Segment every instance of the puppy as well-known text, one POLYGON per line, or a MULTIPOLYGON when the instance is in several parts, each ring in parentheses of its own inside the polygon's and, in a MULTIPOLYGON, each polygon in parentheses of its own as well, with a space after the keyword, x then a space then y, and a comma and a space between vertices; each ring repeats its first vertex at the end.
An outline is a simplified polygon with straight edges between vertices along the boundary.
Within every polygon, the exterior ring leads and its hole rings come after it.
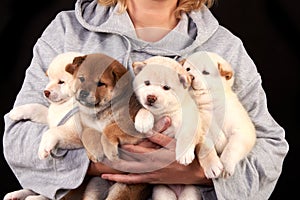
POLYGON ((232 89, 234 78, 234 73, 229 63, 217 54, 210 52, 196 52, 183 61, 183 66, 193 77, 192 85, 190 93, 197 105, 201 118, 201 134, 205 136, 197 149, 197 156, 207 178, 218 178, 220 175, 225 178, 233 174, 236 164, 250 152, 255 143, 256 139, 255 128, 247 112, 232 89))
POLYGON ((79 116, 74 109, 76 106, 70 86, 71 82, 73 81, 73 77, 64 70, 67 64, 71 63, 76 56, 83 55, 74 51, 60 54, 53 59, 48 68, 46 73, 49 79, 49 82, 43 92, 45 97, 50 103, 49 108, 46 107, 40 104, 28 104, 17 107, 10 111, 9 117, 15 120, 28 119, 37 122, 49 124, 49 128, 43 135, 40 144, 38 154, 41 160, 47 157, 56 149, 61 148, 61 149, 76 148, 83 147, 78 135, 81 129, 78 125, 79 116), (71 115, 72 111, 76 114, 71 115))
MULTIPOLYGON (((73 62, 66 67, 66 71, 73 75, 74 81, 72 88, 79 106, 79 111, 83 128, 80 137, 90 159, 95 162, 102 161, 105 155, 110 161, 117 161, 119 158, 118 145, 127 143, 135 144, 142 140, 141 134, 135 131, 133 123, 134 116, 142 107, 136 99, 134 95, 132 97, 131 80, 130 75, 125 67, 116 60, 104 54, 98 53, 90 54, 84 56, 76 57, 73 62)), ((110 190, 107 199, 111 200, 116 199, 120 200, 124 199, 143 199, 141 195, 148 189, 147 184, 128 185, 119 183, 115 183, 110 190)))
MULTIPOLYGON (((171 119, 171 126, 163 133, 169 136, 176 138, 176 159, 179 163, 184 164, 191 163, 195 156, 194 151, 197 142, 202 138, 197 138, 198 124, 198 113, 196 105, 189 93, 189 89, 191 85, 191 77, 182 67, 178 62, 170 58, 165 57, 155 56, 141 62, 133 62, 133 69, 136 76, 133 82, 133 87, 137 97, 143 107, 152 113, 154 118, 154 122, 164 116, 169 116, 171 119)), ((201 199, 200 195, 196 188, 192 185, 155 185, 153 189, 153 193, 152 197, 154 200, 163 199, 201 199), (177 193, 174 188, 179 187, 182 192, 177 193)), ((141 132, 148 131, 147 128, 152 129, 153 125, 153 121, 137 114, 135 128, 141 132)))
MULTIPOLYGON (((55 151, 58 149, 68 149, 79 148, 83 146, 79 137, 79 133, 82 131, 80 123, 80 118, 78 113, 76 110, 76 101, 74 100, 72 91, 70 87, 74 77, 65 71, 65 67, 72 62, 75 57, 83 55, 81 53, 73 52, 61 53, 53 59, 48 68, 46 73, 49 79, 49 82, 43 92, 45 97, 50 103, 49 108, 40 104, 28 104, 16 107, 10 111, 9 116, 14 120, 29 120, 41 123, 46 123, 49 125, 49 129, 45 132, 43 134, 39 147, 38 154, 41 160, 46 158, 51 154, 55 159, 55 151)), ((34 196, 34 198, 41 200, 46 200, 47 198, 30 190, 24 189, 8 193, 4 198, 5 200, 20 199, 24 199, 28 196, 34 196)), ((91 196, 99 197, 99 192, 97 192, 97 188, 98 182, 97 178, 93 178, 86 185, 87 187, 82 197, 91 196)))

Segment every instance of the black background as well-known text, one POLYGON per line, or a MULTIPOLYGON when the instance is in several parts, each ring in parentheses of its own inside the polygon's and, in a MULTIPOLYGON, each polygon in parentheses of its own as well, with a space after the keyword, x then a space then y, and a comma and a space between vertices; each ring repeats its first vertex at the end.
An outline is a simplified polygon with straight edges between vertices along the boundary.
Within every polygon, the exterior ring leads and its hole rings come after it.
MULTIPOLYGON (((299 177, 298 169, 296 164, 297 160, 296 153, 300 149, 298 124, 299 100, 299 92, 300 42, 300 20, 299 3, 295 0, 254 0, 250 1, 232 0, 219 0, 211 10, 222 25, 241 38, 249 54, 256 64, 263 81, 263 86, 267 94, 269 111, 275 119, 286 131, 286 137, 290 146, 290 150, 285 160, 282 174, 270 199, 285 199, 289 196, 297 196, 298 192, 289 188, 297 186, 299 177)), ((0 15, 0 36, 1 58, 0 65, 1 69, 0 76, 0 93, 1 97, 0 110, 1 117, 11 109, 15 98, 21 86, 24 77, 24 73, 30 62, 32 55, 32 47, 43 31, 59 11, 64 10, 73 9, 75 0, 59 0, 43 1, 33 0, 29 1, 1 0, 0 15)), ((1 195, 2 199, 5 193, 21 188, 14 175, 8 166, 1 151, 1 195)), ((4 133, 4 124, 2 119, 0 123, 1 132, 4 133)))

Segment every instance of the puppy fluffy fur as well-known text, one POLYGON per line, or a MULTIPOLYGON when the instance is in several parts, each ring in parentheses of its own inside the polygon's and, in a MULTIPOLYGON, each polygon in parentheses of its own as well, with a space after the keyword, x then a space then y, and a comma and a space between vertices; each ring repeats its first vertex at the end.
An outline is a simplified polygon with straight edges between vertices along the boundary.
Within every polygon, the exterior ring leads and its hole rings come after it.
POLYGON ((46 73, 49 79, 49 82, 43 91, 45 97, 50 103, 49 108, 40 104, 28 104, 16 107, 10 111, 9 117, 15 120, 27 119, 29 120, 42 123, 46 123, 49 125, 49 129, 43 134, 40 144, 38 154, 41 159, 47 158, 55 149, 62 148, 60 149, 77 148, 82 147, 81 141, 78 137, 78 134, 81 130, 80 126, 77 126, 78 119, 78 114, 76 113, 62 125, 58 126, 61 120, 66 116, 68 112, 76 107, 72 92, 70 89, 70 85, 73 79, 71 75, 65 71, 65 66, 73 61, 74 57, 82 55, 82 54, 75 52, 68 52, 60 54, 53 59, 48 68, 46 73))
MULTIPOLYGON (((38 152, 40 159, 45 159, 57 149, 70 149, 83 147, 78 134, 82 131, 80 123, 80 118, 78 112, 76 112, 68 118, 66 118, 65 122, 59 126, 58 125, 62 119, 66 116, 69 111, 73 110, 76 106, 76 102, 73 97, 73 93, 70 87, 73 81, 73 76, 65 71, 65 67, 72 62, 75 57, 83 55, 81 53, 75 52, 69 52, 60 54, 54 58, 50 64, 46 73, 49 79, 49 82, 43 91, 45 97, 50 103, 49 108, 40 104, 28 104, 16 107, 10 111, 9 116, 14 120, 29 120, 41 123, 46 123, 49 125, 49 129, 43 133, 38 152)), ((33 198, 40 200, 47 200, 48 198, 26 189, 19 190, 9 193, 4 197, 5 200, 20 199, 24 199, 29 196, 33 196, 33 198)), ((101 194, 98 192, 97 187, 99 181, 98 178, 92 178, 89 182, 85 183, 85 190, 82 190, 82 198, 93 196, 98 199, 101 194)))
MULTIPOLYGON (((196 105, 189 93, 189 89, 191 85, 191 76, 182 67, 177 61, 166 57, 156 56, 141 62, 137 62, 133 63, 133 68, 136 75, 133 82, 133 88, 140 102, 146 110, 150 111, 153 115, 154 121, 147 115, 136 115, 135 128, 141 132, 147 132, 152 128, 154 123, 162 117, 168 115, 171 119, 171 126, 163 133, 177 139, 176 146, 176 160, 182 164, 186 164, 191 163, 195 156, 194 151, 197 142, 202 139, 196 137, 200 135, 196 133, 198 129, 198 114, 196 105)), ((193 199, 201 199, 200 195, 196 188, 192 185, 180 186, 183 190, 178 194, 170 187, 166 185, 154 185, 152 198, 155 200, 166 199, 193 199)))
MULTIPOLYGON (((94 54, 89 54, 84 56, 76 57, 73 62, 66 67, 66 71, 73 75, 75 81, 72 86, 76 101, 78 102, 83 130, 80 136, 84 146, 90 159, 95 162, 102 161, 105 155, 110 161, 115 161, 119 159, 119 155, 118 148, 119 144, 129 143, 134 144, 142 140, 140 133, 134 132, 133 121, 134 117, 141 107, 134 95, 130 92, 131 79, 129 74, 124 66, 116 60, 104 54, 98 53, 94 54)), ((115 183, 109 192, 107 199, 111 200, 115 199, 122 200, 129 199, 133 200, 138 199, 143 199, 142 194, 147 194, 148 189, 147 184, 128 185, 119 183, 115 183)))
POLYGON ((210 52, 198 52, 191 55, 183 62, 183 66, 188 72, 194 76, 190 93, 197 105, 201 118, 201 134, 205 136, 197 150, 197 156, 207 178, 227 177, 233 175, 236 164, 250 152, 255 143, 256 139, 255 128, 247 112, 232 89, 234 78, 234 73, 229 63, 217 54, 210 52))

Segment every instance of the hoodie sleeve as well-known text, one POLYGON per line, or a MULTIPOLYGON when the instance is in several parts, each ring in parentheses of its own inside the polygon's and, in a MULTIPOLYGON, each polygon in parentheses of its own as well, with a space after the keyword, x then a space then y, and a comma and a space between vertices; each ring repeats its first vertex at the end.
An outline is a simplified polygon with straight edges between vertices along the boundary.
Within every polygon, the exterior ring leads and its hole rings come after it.
POLYGON ((241 42, 238 42, 238 44, 233 51, 234 55, 229 60, 233 67, 235 72, 235 80, 234 89, 242 103, 248 112, 256 128, 257 140, 253 149, 246 158, 241 161, 236 167, 235 172, 232 177, 226 179, 220 178, 213 180, 215 190, 218 200, 237 199, 249 199, 253 200, 260 199, 268 199, 273 191, 281 173, 284 160, 288 151, 289 146, 285 138, 285 130, 273 119, 268 110, 266 96, 261 84, 261 78, 253 62, 247 54, 241 42))
MULTIPOLYGON (((87 156, 84 149, 71 150, 63 157, 59 159, 48 158, 41 161, 38 157, 38 149, 42 134, 48 129, 47 125, 35 123, 30 121, 12 121, 7 114, 4 116, 5 124, 5 130, 3 140, 4 155, 6 160, 23 188, 30 189, 51 199, 60 199, 70 189, 77 188, 82 182, 85 176, 89 163, 87 156)), ((33 57, 30 66, 26 71, 26 75, 21 89, 16 98, 14 106, 30 103, 38 103, 48 105, 43 95, 42 91, 48 82, 45 72, 49 63, 59 52, 50 45, 45 34, 36 43, 33 50, 33 57)), ((63 41, 63 32, 55 31, 55 38, 56 42, 63 41)), ((52 23, 50 27, 57 25, 52 23)))

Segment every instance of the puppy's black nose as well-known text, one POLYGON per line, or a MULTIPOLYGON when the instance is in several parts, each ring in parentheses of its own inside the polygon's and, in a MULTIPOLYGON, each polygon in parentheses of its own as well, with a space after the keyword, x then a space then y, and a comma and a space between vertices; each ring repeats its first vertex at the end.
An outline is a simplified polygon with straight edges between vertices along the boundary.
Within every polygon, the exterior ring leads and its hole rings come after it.
POLYGON ((158 98, 154 95, 148 95, 147 98, 147 102, 151 103, 150 104, 154 103, 157 99, 158 98))
POLYGON ((89 96, 89 92, 85 90, 81 90, 79 94, 79 98, 82 99, 87 99, 85 98, 89 96))
POLYGON ((49 98, 47 97, 49 97, 51 92, 48 90, 44 90, 44 93, 45 97, 49 98))

